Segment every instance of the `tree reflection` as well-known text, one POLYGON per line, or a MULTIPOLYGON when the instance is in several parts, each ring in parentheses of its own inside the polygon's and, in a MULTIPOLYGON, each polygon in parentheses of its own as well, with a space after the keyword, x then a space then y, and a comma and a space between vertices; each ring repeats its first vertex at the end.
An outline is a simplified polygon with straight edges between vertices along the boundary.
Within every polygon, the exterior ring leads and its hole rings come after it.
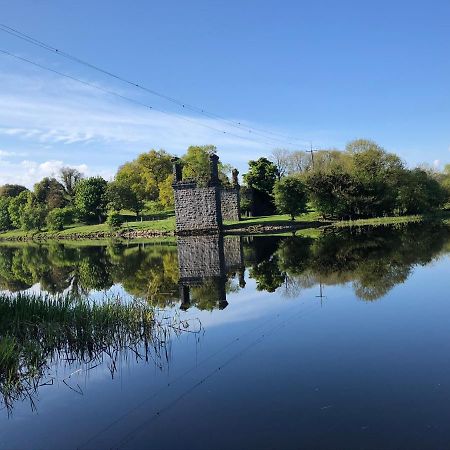
POLYGON ((248 269, 247 275, 254 279, 258 290, 272 292, 282 288, 286 295, 298 296, 302 290, 318 284, 327 285, 351 284, 357 297, 369 301, 376 300, 407 279, 415 265, 427 264, 443 252, 448 251, 449 228, 441 224, 416 224, 405 226, 331 229, 324 231, 315 238, 299 236, 269 236, 247 237, 195 236, 179 238, 177 242, 171 241, 131 244, 111 242, 104 246, 49 244, 44 245, 32 244, 0 245, 0 289, 12 292, 23 291, 39 283, 41 290, 52 294, 69 293, 74 296, 83 296, 94 290, 103 291, 119 283, 129 295, 148 301, 153 306, 164 307, 182 304, 184 308, 195 306, 200 309, 210 310, 225 307, 227 294, 245 287, 244 266, 248 269))

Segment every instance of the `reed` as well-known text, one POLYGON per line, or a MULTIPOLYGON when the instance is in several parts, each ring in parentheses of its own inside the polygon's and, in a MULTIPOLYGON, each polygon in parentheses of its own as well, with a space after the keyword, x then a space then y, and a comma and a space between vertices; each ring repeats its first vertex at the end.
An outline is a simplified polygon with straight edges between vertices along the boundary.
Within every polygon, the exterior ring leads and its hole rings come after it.
POLYGON ((106 363, 113 376, 117 369, 117 359, 131 357, 148 361, 152 359, 161 370, 167 363, 170 352, 169 346, 172 334, 182 332, 189 329, 188 324, 169 318, 157 319, 154 309, 147 304, 138 302, 124 303, 117 299, 110 299, 100 303, 63 296, 57 297, 23 294, 15 295, 0 294, 0 393, 4 405, 10 412, 15 401, 29 399, 33 408, 38 388, 43 384, 52 383, 51 366, 63 362, 69 365, 82 365, 91 367, 106 363))

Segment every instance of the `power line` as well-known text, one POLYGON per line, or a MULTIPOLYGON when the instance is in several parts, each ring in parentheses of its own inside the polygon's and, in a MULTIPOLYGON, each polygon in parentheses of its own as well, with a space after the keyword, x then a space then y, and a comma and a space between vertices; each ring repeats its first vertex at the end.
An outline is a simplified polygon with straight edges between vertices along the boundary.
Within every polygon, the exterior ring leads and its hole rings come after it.
POLYGON ((301 141, 300 139, 288 136, 280 133, 247 126, 238 121, 231 120, 202 108, 187 103, 149 88, 145 86, 125 78, 79 58, 73 55, 35 38, 16 29, 0 23, 0 31, 2 31, 48 51, 55 53, 65 58, 90 68, 110 77, 151 94, 159 97, 180 107, 214 119, 222 121, 233 127, 238 128, 251 134, 258 134, 266 138, 271 140, 289 144, 289 145, 296 145, 288 140, 301 141), (268 135, 281 137, 283 139, 267 136, 268 135))
POLYGON ((224 135, 233 137, 255 143, 263 143, 267 145, 271 145, 273 144, 262 140, 257 140, 244 136, 239 135, 234 133, 205 124, 194 119, 190 119, 184 116, 174 114, 159 108, 156 108, 148 104, 124 95, 112 90, 104 88, 95 84, 78 78, 74 76, 57 70, 23 57, 2 49, 0 49, 0 53, 11 57, 39 68, 69 79, 98 90, 108 94, 141 106, 154 111, 157 111, 172 118, 174 116, 178 119, 204 127, 224 135))

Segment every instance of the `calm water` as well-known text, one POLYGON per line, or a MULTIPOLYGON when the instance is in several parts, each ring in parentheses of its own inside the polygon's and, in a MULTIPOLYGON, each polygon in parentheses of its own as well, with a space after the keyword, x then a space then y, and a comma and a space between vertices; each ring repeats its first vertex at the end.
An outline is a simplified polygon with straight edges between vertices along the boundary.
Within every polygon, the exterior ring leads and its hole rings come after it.
MULTIPOLYGON (((316 236, 190 238, 150 244, 111 244, 103 246, 49 245, 0 245, 0 290, 10 293, 43 292, 49 295, 69 294, 82 303, 85 296, 98 303, 119 299, 130 304, 145 302, 156 306, 158 319, 162 324, 175 324, 167 334, 160 334, 149 344, 141 341, 134 346, 118 345, 90 356, 53 351, 52 344, 42 339, 37 348, 50 355, 43 371, 30 383, 30 375, 22 374, 13 397, 0 367, 1 413, 0 449, 124 448, 185 449, 450 449, 450 229, 443 226, 416 225, 394 229, 385 227, 354 231, 327 232, 316 236)), ((12 333, 0 318, 2 338, 12 333)))

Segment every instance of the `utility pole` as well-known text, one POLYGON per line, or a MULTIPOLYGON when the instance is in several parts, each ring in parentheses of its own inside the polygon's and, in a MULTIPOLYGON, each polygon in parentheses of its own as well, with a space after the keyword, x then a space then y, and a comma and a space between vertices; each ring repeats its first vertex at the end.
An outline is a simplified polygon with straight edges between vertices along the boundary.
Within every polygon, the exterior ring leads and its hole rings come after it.
POLYGON ((318 151, 316 150, 313 149, 312 141, 310 144, 310 150, 307 150, 306 152, 311 154, 311 161, 312 167, 314 170, 314 152, 318 151))

